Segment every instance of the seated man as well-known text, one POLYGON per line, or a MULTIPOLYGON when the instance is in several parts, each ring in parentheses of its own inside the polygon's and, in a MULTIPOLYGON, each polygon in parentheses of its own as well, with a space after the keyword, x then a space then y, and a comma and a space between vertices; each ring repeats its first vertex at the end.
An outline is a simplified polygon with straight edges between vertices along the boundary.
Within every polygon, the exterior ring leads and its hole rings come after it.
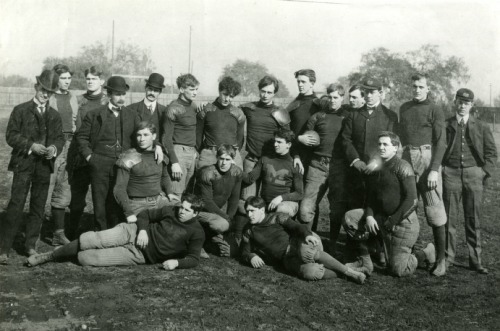
POLYGON ((275 132, 274 139, 274 144, 275 154, 270 156, 263 156, 251 172, 243 174, 243 182, 250 185, 260 178, 262 182, 261 196, 267 204, 267 210, 285 213, 292 217, 296 215, 298 211, 298 204, 303 197, 303 178, 296 167, 294 167, 293 160, 290 154, 290 149, 295 136, 291 130, 285 129, 281 129, 275 132))
POLYGON ((27 262, 29 266, 34 266, 51 261, 61 261, 77 256, 81 266, 104 266, 133 265, 163 263, 163 267, 167 270, 172 270, 178 268, 190 268, 198 266, 200 253, 205 238, 203 230, 198 221, 198 215, 203 206, 202 200, 194 195, 187 194, 182 197, 181 205, 177 207, 167 206, 160 209, 151 209, 141 212, 138 216, 137 223, 121 223, 111 229, 97 232, 87 232, 81 235, 79 239, 73 241, 51 252, 31 256, 27 262))
POLYGON ((396 156, 400 143, 399 137, 392 132, 384 131, 379 134, 378 143, 378 149, 380 160, 374 160, 370 163, 375 170, 368 178, 366 209, 356 209, 348 211, 345 216, 344 227, 348 236, 356 241, 358 248, 358 261, 347 265, 357 271, 361 271, 368 275, 372 274, 373 266, 367 246, 367 239, 381 239, 385 251, 390 273, 399 277, 411 275, 418 266, 423 266, 427 263, 435 263, 435 248, 431 242, 422 250, 418 250, 413 254, 412 249, 416 242, 419 234, 419 221, 415 211, 417 204, 417 193, 413 170, 409 163, 396 156))
POLYGON ((308 229, 307 225, 298 223, 285 214, 279 213, 266 213, 266 204, 261 197, 251 197, 246 200, 245 206, 250 222, 244 230, 242 246, 242 259, 254 268, 259 268, 267 264, 283 264, 288 271, 306 280, 316 280, 334 278, 339 274, 344 275, 362 285, 366 277, 363 273, 350 269, 322 250, 322 246, 320 238, 308 229))
POLYGON ((220 256, 229 256, 229 247, 223 239, 222 234, 228 230, 232 220, 237 210, 241 188, 242 174, 242 170, 234 164, 234 159, 237 151, 232 145, 224 144, 218 147, 216 156, 217 160, 216 164, 204 167, 199 171, 198 178, 196 182, 196 191, 202 199, 204 203, 204 211, 200 212, 199 219, 200 223, 205 224, 212 233, 213 240, 219 247, 220 256))
POLYGON ((116 200, 122 208, 129 223, 138 221, 136 215, 145 209, 154 208, 160 208, 166 205, 172 205, 179 202, 176 200, 171 202, 162 192, 168 175, 167 168, 168 161, 163 161, 159 165, 155 159, 154 141, 156 141, 157 133, 157 128, 152 122, 142 121, 136 127, 136 132, 137 148, 132 148, 121 154, 116 164, 118 166, 116 178, 116 182, 113 192, 116 200))

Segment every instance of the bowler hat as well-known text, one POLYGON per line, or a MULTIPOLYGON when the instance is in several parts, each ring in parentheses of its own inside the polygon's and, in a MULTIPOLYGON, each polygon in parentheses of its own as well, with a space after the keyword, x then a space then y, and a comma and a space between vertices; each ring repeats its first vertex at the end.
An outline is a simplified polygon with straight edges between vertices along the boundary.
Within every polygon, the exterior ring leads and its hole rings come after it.
POLYGON ((160 74, 156 73, 152 73, 146 81, 145 79, 145 81, 147 85, 148 86, 159 89, 161 89, 165 88, 164 81, 164 77, 160 74))
POLYGON ((58 88, 59 76, 57 73, 52 70, 46 70, 43 71, 40 75, 41 76, 36 76, 37 83, 41 86, 47 91, 56 92, 58 88))
POLYGON ((125 80, 123 77, 119 76, 113 76, 108 79, 106 86, 103 87, 108 90, 112 90, 118 92, 125 92, 129 90, 129 85, 127 85, 125 80))
POLYGON ((362 87, 367 90, 380 90, 382 89, 382 85, 380 81, 376 79, 372 78, 366 78, 362 83, 362 87))
POLYGON ((457 98, 469 101, 473 101, 474 99, 474 93, 469 89, 465 88, 461 88, 457 91, 456 95, 456 99, 457 98))

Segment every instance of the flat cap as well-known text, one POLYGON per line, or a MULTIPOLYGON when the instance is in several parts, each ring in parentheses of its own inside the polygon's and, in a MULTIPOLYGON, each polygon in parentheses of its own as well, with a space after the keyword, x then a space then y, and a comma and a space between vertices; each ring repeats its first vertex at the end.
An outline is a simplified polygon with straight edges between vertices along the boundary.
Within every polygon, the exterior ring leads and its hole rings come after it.
POLYGON ((469 101, 473 101, 474 99, 474 93, 469 89, 465 88, 461 88, 457 91, 456 96, 457 100, 458 98, 469 101))

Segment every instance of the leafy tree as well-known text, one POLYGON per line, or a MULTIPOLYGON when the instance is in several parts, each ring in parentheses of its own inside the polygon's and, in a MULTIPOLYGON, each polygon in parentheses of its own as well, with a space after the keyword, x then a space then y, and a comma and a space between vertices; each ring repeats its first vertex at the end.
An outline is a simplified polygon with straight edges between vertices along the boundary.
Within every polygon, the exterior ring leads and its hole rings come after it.
POLYGON ((33 87, 34 83, 34 79, 33 81, 25 77, 19 75, 15 75, 3 76, 4 75, 0 76, 0 86, 7 87, 33 87))
MULTIPOLYGON (((258 83, 263 77, 270 74, 266 66, 258 62, 252 62, 247 60, 239 59, 232 64, 225 66, 222 74, 219 80, 226 76, 230 76, 242 84, 242 88, 241 95, 246 96, 252 95, 256 96, 259 94, 258 83)), ((279 85, 279 90, 276 96, 279 97, 288 97, 290 94, 288 89, 282 81, 278 79, 279 85)))
POLYGON ((445 109, 449 108, 448 104, 453 98, 457 86, 466 83, 470 78, 468 68, 463 59, 453 56, 445 58, 439 52, 438 46, 434 45, 424 45, 417 50, 404 53, 391 52, 385 48, 376 48, 367 53, 362 55, 361 64, 358 70, 351 72, 347 77, 340 77, 338 81, 348 81, 349 86, 358 83, 365 77, 374 77, 380 79, 384 85, 391 89, 385 102, 392 104, 391 108, 398 109, 400 104, 412 98, 412 94, 410 81, 411 75, 417 72, 425 74, 429 77, 428 81, 431 91, 431 97, 445 109))
MULTIPOLYGON (((77 56, 61 58, 53 57, 47 57, 43 62, 43 69, 50 69, 59 63, 66 64, 73 72, 73 77, 71 87, 73 89, 86 89, 84 70, 94 65, 98 66, 105 72, 105 76, 108 77, 112 74, 130 75, 139 76, 147 76, 153 72, 155 68, 155 64, 151 58, 151 51, 148 49, 142 49, 137 45, 126 43, 122 41, 115 51, 115 59, 112 61, 109 55, 111 53, 109 44, 104 45, 101 41, 91 45, 83 46, 77 56)), ((127 79, 132 91, 144 91, 144 80, 132 80, 127 79)), ((170 87, 168 85, 165 91, 169 91, 170 87)))

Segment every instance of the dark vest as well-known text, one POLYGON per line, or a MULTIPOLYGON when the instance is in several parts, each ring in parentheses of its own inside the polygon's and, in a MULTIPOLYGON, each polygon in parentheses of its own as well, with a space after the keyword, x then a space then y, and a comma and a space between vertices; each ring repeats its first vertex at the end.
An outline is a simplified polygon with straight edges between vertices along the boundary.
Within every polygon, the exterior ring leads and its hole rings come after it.
POLYGON ((455 139, 455 143, 449 157, 448 162, 448 166, 455 168, 466 168, 476 166, 479 164, 476 160, 472 147, 471 149, 472 143, 469 133, 468 125, 463 127, 458 123, 455 139))
POLYGON ((105 156, 118 158, 122 151, 122 118, 123 118, 121 113, 116 117, 112 112, 108 110, 106 118, 103 124, 101 129, 102 133, 94 151, 94 153, 100 154, 105 156))

